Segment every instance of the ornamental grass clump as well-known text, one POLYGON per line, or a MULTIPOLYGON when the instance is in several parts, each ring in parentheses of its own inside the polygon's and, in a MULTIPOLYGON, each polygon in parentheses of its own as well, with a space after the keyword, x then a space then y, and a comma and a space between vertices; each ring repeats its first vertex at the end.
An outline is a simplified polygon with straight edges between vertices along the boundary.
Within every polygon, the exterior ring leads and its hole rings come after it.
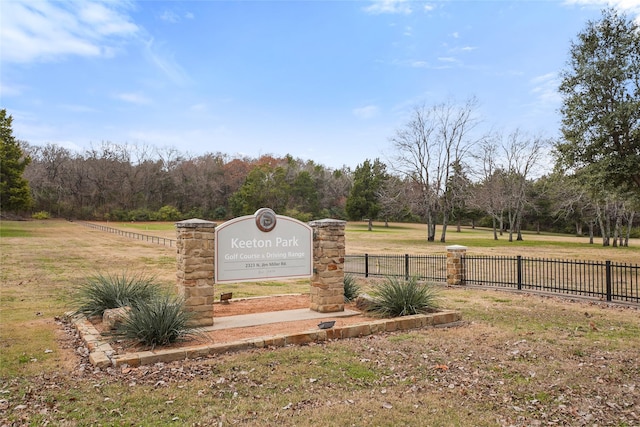
POLYGON ((379 284, 371 291, 372 302, 368 306, 367 311, 376 316, 386 318, 428 313, 436 311, 437 307, 438 294, 434 285, 426 282, 419 282, 417 276, 407 280, 394 277, 387 277, 386 281, 379 284))
POLYGON ((132 308, 128 315, 118 327, 114 334, 118 338, 129 340, 154 348, 190 338, 197 335, 198 331, 188 327, 188 323, 191 318, 190 314, 184 309, 184 303, 182 299, 166 294, 142 303, 132 308))
POLYGON ((89 317, 103 314, 104 310, 128 306, 134 308, 143 302, 153 299, 161 294, 161 290, 152 277, 145 277, 141 275, 129 275, 123 273, 112 275, 98 274, 89 278, 77 288, 73 298, 74 305, 78 306, 76 313, 89 317))
POLYGON ((346 304, 352 301, 357 298, 361 290, 360 286, 356 282, 356 278, 352 275, 346 274, 343 279, 344 287, 344 300, 346 304))

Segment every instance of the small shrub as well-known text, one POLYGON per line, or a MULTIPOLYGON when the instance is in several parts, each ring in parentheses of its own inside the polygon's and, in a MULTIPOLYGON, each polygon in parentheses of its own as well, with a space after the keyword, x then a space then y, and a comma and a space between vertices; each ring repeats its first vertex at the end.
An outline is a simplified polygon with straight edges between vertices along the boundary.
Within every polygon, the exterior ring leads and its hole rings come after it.
POLYGON ((165 205, 159 209, 155 216, 155 219, 161 221, 176 221, 181 219, 182 215, 178 209, 173 206, 165 205))
POLYGON ((344 285, 344 300, 346 304, 350 302, 357 298, 361 290, 360 286, 356 282, 356 278, 352 275, 346 274, 343 281, 344 285))
POLYGON ((75 304, 78 308, 76 312, 87 316, 102 315, 104 310, 126 306, 136 307, 141 303, 152 299, 160 294, 160 288, 153 283, 153 278, 140 276, 140 275, 129 276, 125 273, 118 275, 108 275, 98 274, 89 278, 77 288, 73 300, 75 304))
POLYGON ((388 277, 385 282, 377 285, 371 293, 374 302, 369 306, 368 311, 377 316, 382 317, 396 317, 433 312, 437 307, 438 294, 435 288, 432 284, 424 283, 419 283, 417 276, 407 280, 392 277, 388 277))
POLYGON ((117 337, 134 341, 152 348, 173 343, 179 340, 188 338, 198 333, 187 326, 190 316, 184 309, 184 304, 182 300, 166 294, 138 304, 130 311, 128 316, 118 327, 115 333, 117 337))
POLYGON ((129 211, 128 216, 128 220, 133 221, 148 221, 153 220, 154 212, 151 211, 147 209, 137 209, 129 211))
POLYGON ((33 214, 32 213, 32 218, 34 219, 41 220, 45 220, 50 218, 50 214, 46 211, 40 211, 33 214))

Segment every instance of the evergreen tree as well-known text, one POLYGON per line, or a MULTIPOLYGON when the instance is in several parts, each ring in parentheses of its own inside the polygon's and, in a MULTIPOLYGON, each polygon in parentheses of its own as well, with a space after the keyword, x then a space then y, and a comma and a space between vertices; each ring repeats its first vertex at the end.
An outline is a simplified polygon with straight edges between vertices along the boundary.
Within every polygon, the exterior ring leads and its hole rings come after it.
POLYGON ((563 96, 562 117, 562 132, 565 139, 557 144, 560 166, 574 170, 584 169, 601 184, 611 189, 626 188, 640 194, 640 30, 638 25, 624 15, 620 15, 613 9, 606 9, 600 21, 588 23, 586 29, 578 35, 578 41, 572 44, 567 69, 562 74, 562 81, 559 89, 563 96))
POLYGON ((367 159, 364 163, 356 167, 353 177, 353 185, 345 206, 346 212, 350 219, 355 220, 360 220, 367 217, 369 221, 369 231, 372 227, 372 220, 377 217, 381 208, 379 199, 380 193, 387 178, 386 166, 377 159, 372 163, 367 159))
POLYGON ((29 157, 24 155, 19 143, 13 136, 12 127, 12 116, 7 115, 6 109, 0 109, 0 211, 5 212, 20 212, 29 209, 32 204, 32 200, 28 181, 23 178, 24 171, 30 161, 29 157))

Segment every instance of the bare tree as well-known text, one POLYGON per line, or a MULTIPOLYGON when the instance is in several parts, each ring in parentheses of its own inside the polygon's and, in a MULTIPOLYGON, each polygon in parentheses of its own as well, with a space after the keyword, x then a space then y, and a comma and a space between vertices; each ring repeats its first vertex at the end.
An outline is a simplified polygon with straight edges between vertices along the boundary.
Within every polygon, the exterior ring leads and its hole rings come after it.
POLYGON ((30 186, 36 206, 59 216, 68 214, 68 212, 62 212, 65 205, 65 200, 69 195, 69 190, 65 181, 69 164, 72 158, 70 151, 62 147, 52 144, 48 144, 44 146, 29 146, 28 151, 32 161, 25 170, 25 178, 30 182, 30 186))
POLYGON ((427 241, 435 241, 436 221, 439 215, 442 219, 443 225, 440 241, 444 242, 451 207, 447 198, 448 186, 454 173, 453 165, 457 163, 462 164, 471 145, 469 134, 476 124, 474 113, 477 103, 476 98, 471 98, 462 106, 447 102, 427 108, 423 106, 414 109, 407 124, 396 132, 395 136, 390 139, 396 152, 391 161, 391 169, 413 182, 412 189, 418 198, 414 204, 427 222, 427 241))
POLYGON ((517 240, 522 240, 521 228, 522 214, 527 202, 527 189, 533 174, 539 165, 544 147, 550 146, 549 141, 539 136, 528 136, 517 129, 508 135, 502 147, 505 155, 506 161, 504 169, 507 173, 505 189, 508 196, 507 212, 509 224, 509 242, 513 241, 513 233, 517 232, 517 240))
POLYGON ((589 243, 593 245, 594 230, 597 219, 596 215, 595 204, 586 186, 574 175, 569 176, 562 174, 553 174, 550 179, 553 181, 551 198, 552 202, 552 215, 564 221, 569 221, 573 222, 575 228, 575 232, 578 237, 583 235, 583 225, 588 225, 589 231, 589 243))
POLYGON ((493 218, 493 227, 494 239, 497 240, 496 222, 500 224, 500 233, 502 233, 504 217, 506 214, 509 227, 509 241, 513 241, 513 234, 517 233, 517 239, 522 241, 521 228, 523 212, 527 202, 528 188, 541 159, 543 150, 550 142, 539 136, 529 136, 517 129, 505 137, 502 133, 496 133, 484 139, 479 145, 480 149, 476 155, 476 161, 480 177, 480 188, 474 198, 476 206, 486 211, 493 218))
POLYGON ((385 181, 378 193, 378 197, 380 208, 380 216, 385 222, 385 227, 388 227, 389 220, 402 220, 409 216, 411 212, 409 198, 407 194, 408 187, 406 182, 391 174, 385 181))
POLYGON ((498 240, 498 232, 502 235, 504 215, 506 203, 502 165, 499 160, 499 141, 495 134, 489 135, 479 142, 478 147, 474 155, 476 171, 478 178, 478 184, 470 199, 470 202, 472 206, 485 212, 491 216, 494 240, 498 240))

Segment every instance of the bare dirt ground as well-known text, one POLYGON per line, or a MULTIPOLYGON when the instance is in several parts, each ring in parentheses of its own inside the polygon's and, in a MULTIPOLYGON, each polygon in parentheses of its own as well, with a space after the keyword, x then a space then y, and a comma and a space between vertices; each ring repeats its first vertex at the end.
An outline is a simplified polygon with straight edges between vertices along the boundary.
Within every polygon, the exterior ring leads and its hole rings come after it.
MULTIPOLYGON (((239 328, 220 329, 198 333, 197 335, 186 340, 164 347, 165 348, 173 348, 210 343, 226 343, 244 339, 278 335, 299 333, 310 330, 318 329, 318 324, 321 320, 314 319, 275 323, 239 328)), ((229 304, 219 303, 214 304, 214 325, 217 318, 231 316, 308 308, 311 302, 308 295, 301 294, 299 295, 281 295, 232 300, 229 304)), ((374 319, 362 313, 354 316, 340 317, 328 317, 322 320, 336 320, 335 328, 359 323, 374 319)), ((112 347, 119 353, 141 349, 140 347, 126 343, 113 343, 112 347)), ((358 311, 353 303, 345 304, 345 310, 358 311)), ((100 330, 100 324, 95 324, 100 330)))
MULTIPOLYGON (((234 301, 228 304, 214 304, 214 325, 216 317, 231 316, 245 314, 259 313, 308 308, 310 304, 309 295, 300 295, 296 296, 279 296, 249 299, 234 301)), ((207 334, 207 338, 216 343, 234 341, 240 339, 282 334, 289 334, 317 329, 318 319, 306 320, 239 328, 217 330, 207 334)), ((336 320, 335 326, 339 327, 361 322, 365 320, 367 316, 359 315, 358 316, 329 318, 326 320, 336 320)), ((356 310, 352 304, 345 307, 347 309, 356 310)))

